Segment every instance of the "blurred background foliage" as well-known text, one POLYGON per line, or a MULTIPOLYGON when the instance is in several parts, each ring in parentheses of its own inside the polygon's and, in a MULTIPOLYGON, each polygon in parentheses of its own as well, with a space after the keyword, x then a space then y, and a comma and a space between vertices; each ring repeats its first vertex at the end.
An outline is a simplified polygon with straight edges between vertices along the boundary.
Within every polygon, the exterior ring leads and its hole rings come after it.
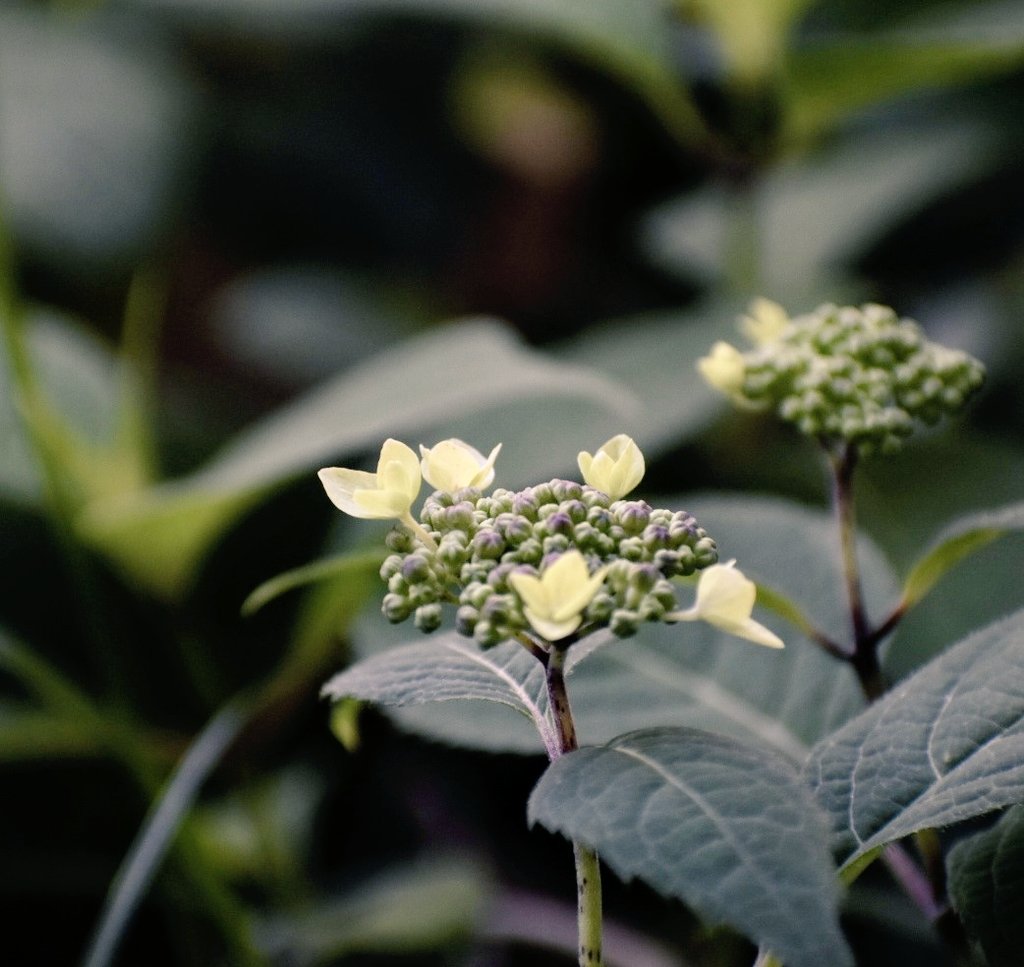
MULTIPOLYGON (((646 492, 759 491, 821 505, 824 482, 814 454, 784 429, 750 414, 732 415, 696 380, 692 363, 758 294, 801 312, 823 301, 882 301, 921 321, 929 335, 983 358, 991 380, 966 417, 884 462, 868 462, 861 478, 862 524, 898 572, 954 513, 1019 499, 1024 471, 1024 339, 1024 8, 1012 2, 829 0, 7 0, 0 8, 0 295, 5 363, 0 372, 0 873, 6 958, 18 964, 74 963, 86 954, 113 878, 178 761, 179 815, 196 800, 164 862, 138 855, 137 910, 114 931, 122 964, 568 964, 574 923, 567 845, 524 827, 524 798, 543 767, 539 759, 460 750, 403 734, 381 716, 363 716, 359 749, 348 755, 332 737, 317 688, 349 655, 351 621, 376 599, 379 528, 339 522, 311 473, 320 465, 368 460, 389 434, 415 442, 459 434, 482 448, 504 441, 498 483, 511 487, 573 472, 574 454, 626 429, 649 454, 646 492), (251 590, 274 574, 340 550, 348 553, 312 591, 285 595, 248 618, 239 609, 251 590)), ((1019 604, 1024 544, 1010 538, 948 577, 899 631, 889 670, 900 676, 973 627, 1019 604)), ((627 965, 750 963, 744 941, 708 931, 640 886, 609 884, 610 945, 627 965)), ((940 963, 927 932, 871 878, 849 897, 847 925, 865 963, 940 963)), ((147 830, 172 836, 176 816, 151 812, 147 830)), ((113 962, 95 937, 92 964, 113 962)))

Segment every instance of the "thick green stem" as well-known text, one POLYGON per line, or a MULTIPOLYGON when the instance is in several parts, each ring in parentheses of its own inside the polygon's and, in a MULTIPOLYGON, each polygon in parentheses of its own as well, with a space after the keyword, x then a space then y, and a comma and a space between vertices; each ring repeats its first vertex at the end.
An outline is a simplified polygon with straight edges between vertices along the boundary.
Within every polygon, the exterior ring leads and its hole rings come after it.
MULTIPOLYGON (((578 905, 579 967, 603 967, 602 941, 603 922, 599 858, 597 853, 581 842, 573 841, 576 870, 578 905)), ((552 645, 546 665, 546 676, 548 696, 559 744, 559 755, 579 748, 565 684, 564 665, 568 648, 552 645)))
POLYGON ((578 951, 580 967, 598 967, 603 963, 602 954, 602 903, 599 859, 596 853, 581 843, 573 842, 576 868, 578 901, 578 930, 579 944, 578 951))

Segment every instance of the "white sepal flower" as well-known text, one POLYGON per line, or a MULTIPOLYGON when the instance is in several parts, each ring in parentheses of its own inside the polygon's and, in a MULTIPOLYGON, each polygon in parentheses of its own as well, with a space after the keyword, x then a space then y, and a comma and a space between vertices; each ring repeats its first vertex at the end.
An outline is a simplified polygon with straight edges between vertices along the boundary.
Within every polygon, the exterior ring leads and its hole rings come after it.
POLYGON ((430 449, 420 445, 422 475, 435 490, 450 492, 469 487, 483 490, 490 486, 494 479, 494 464, 503 444, 496 445, 486 458, 477 450, 460 439, 452 438, 441 441, 430 449))
POLYGON ((541 637, 550 642, 561 640, 576 630, 582 622, 582 613, 601 587, 608 568, 604 566, 590 576, 585 558, 577 549, 565 551, 558 559, 543 570, 539 577, 517 571, 509 575, 509 582, 523 602, 525 615, 531 626, 541 637))
POLYGON ((776 635, 751 617, 756 597, 756 585, 734 567, 735 560, 725 564, 712 565, 701 572, 696 592, 696 600, 691 608, 666 615, 665 620, 684 621, 703 620, 728 633, 768 647, 783 648, 785 643, 776 635))
POLYGON ((781 305, 765 298, 757 298, 751 304, 747 315, 740 317, 740 327, 745 336, 755 345, 760 346, 777 340, 789 324, 789 316, 781 305))
POLYGON ((342 511, 355 517, 369 519, 406 519, 409 515, 410 509, 419 494, 421 479, 419 460, 412 448, 390 437, 381 448, 376 473, 335 467, 320 469, 318 475, 330 500, 342 511))
POLYGON ((643 456, 637 444, 627 434, 619 434, 604 443, 594 455, 584 451, 578 454, 578 464, 585 483, 605 493, 614 501, 630 493, 639 483, 645 474, 645 464, 643 456))

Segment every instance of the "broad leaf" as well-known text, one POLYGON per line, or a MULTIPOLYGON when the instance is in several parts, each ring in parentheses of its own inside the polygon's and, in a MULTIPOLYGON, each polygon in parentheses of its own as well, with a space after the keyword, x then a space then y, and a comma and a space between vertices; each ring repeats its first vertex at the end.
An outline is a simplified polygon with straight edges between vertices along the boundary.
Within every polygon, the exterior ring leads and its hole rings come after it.
POLYGON ((972 514, 956 520, 941 532, 930 547, 914 566, 905 580, 903 597, 908 606, 918 602, 931 590, 941 577, 961 560, 1008 532, 1024 530, 1024 503, 1017 503, 999 509, 972 514))
POLYGON ((968 931, 980 944, 990 967, 1015 967, 1020 963, 1021 951, 1024 947, 1024 806, 1017 805, 1006 811, 992 827, 957 842, 947 856, 948 881, 951 898, 968 931))
MULTIPOLYGON (((682 626, 645 626, 634 639, 618 640, 602 635, 594 648, 583 642, 570 652, 569 692, 581 742, 602 743, 627 730, 666 725, 701 727, 767 743, 799 762, 813 743, 859 712, 864 703, 852 672, 774 616, 758 616, 788 643, 782 652, 759 648, 701 623, 682 626)), ((723 559, 736 556, 743 572, 802 604, 817 625, 843 639, 846 622, 832 521, 827 514, 779 500, 707 497, 670 499, 657 504, 688 508, 718 541, 723 559)), ((492 750, 539 752, 542 744, 505 709, 496 709, 483 702, 459 702, 454 706, 393 709, 392 716, 405 728, 444 741, 492 750)), ((353 631, 356 652, 365 656, 414 639, 417 633, 407 624, 392 627, 377 615, 365 615, 353 631)), ((862 540, 861 552, 865 567, 865 597, 872 611, 895 597, 897 584, 883 558, 870 542, 862 540)))
POLYGON ((558 406, 566 400, 585 404, 589 413, 632 415, 636 405, 624 388, 594 371, 568 366, 522 345, 505 329, 495 322, 477 321, 450 326, 395 347, 318 388, 244 432, 208 465, 190 476, 151 490, 92 505, 79 523, 84 536, 153 590, 173 598, 186 587, 199 561, 227 526, 275 487, 346 455, 377 448, 386 437, 431 433, 448 436, 452 424, 481 409, 500 408, 509 423, 523 416, 517 407, 558 406))
POLYGON ((837 878, 828 853, 825 824, 793 765, 769 750, 691 729, 654 729, 621 736, 607 745, 567 754, 550 766, 531 795, 528 808, 529 820, 593 847, 609 867, 623 879, 640 878, 662 894, 682 899, 707 921, 728 924, 769 949, 790 967, 853 964, 837 922, 837 878))
POLYGON ((846 866, 878 847, 921 829, 948 825, 1024 800, 1024 610, 979 631, 934 660, 814 749, 806 771, 820 803, 831 818, 834 850, 846 866))
POLYGON ((356 698, 389 706, 405 706, 473 699, 509 706, 530 720, 550 756, 557 752, 557 739, 547 717, 548 705, 544 671, 541 664, 516 642, 508 642, 486 650, 452 631, 430 640, 392 648, 361 662, 333 677, 323 688, 323 694, 332 699, 356 698))

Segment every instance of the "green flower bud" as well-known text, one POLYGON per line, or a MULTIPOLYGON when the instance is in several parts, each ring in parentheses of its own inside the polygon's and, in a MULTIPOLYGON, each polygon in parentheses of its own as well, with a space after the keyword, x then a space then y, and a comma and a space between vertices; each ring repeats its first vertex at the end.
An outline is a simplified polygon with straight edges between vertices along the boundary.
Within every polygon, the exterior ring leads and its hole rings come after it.
POLYGON ((506 547, 505 541, 497 531, 489 528, 485 528, 478 531, 475 535, 470 546, 472 552, 478 559, 496 560, 500 558, 506 547))
POLYGON ((399 623, 407 619, 412 611, 412 608, 409 602, 404 596, 393 593, 388 593, 383 597, 381 609, 384 616, 390 623, 399 623))
POLYGON ((631 637, 636 634, 641 623, 640 617, 636 612, 624 609, 617 609, 611 615, 609 627, 613 634, 621 638, 631 637))
POLYGON ((477 622, 479 618, 479 611, 475 608, 469 605, 462 605, 457 609, 455 619, 455 627, 457 632, 462 635, 468 637, 472 637, 477 622))
POLYGON ((414 616, 414 623, 416 628, 422 632, 428 633, 436 630, 441 626, 443 614, 441 605, 436 603, 422 605, 416 608, 414 616))

